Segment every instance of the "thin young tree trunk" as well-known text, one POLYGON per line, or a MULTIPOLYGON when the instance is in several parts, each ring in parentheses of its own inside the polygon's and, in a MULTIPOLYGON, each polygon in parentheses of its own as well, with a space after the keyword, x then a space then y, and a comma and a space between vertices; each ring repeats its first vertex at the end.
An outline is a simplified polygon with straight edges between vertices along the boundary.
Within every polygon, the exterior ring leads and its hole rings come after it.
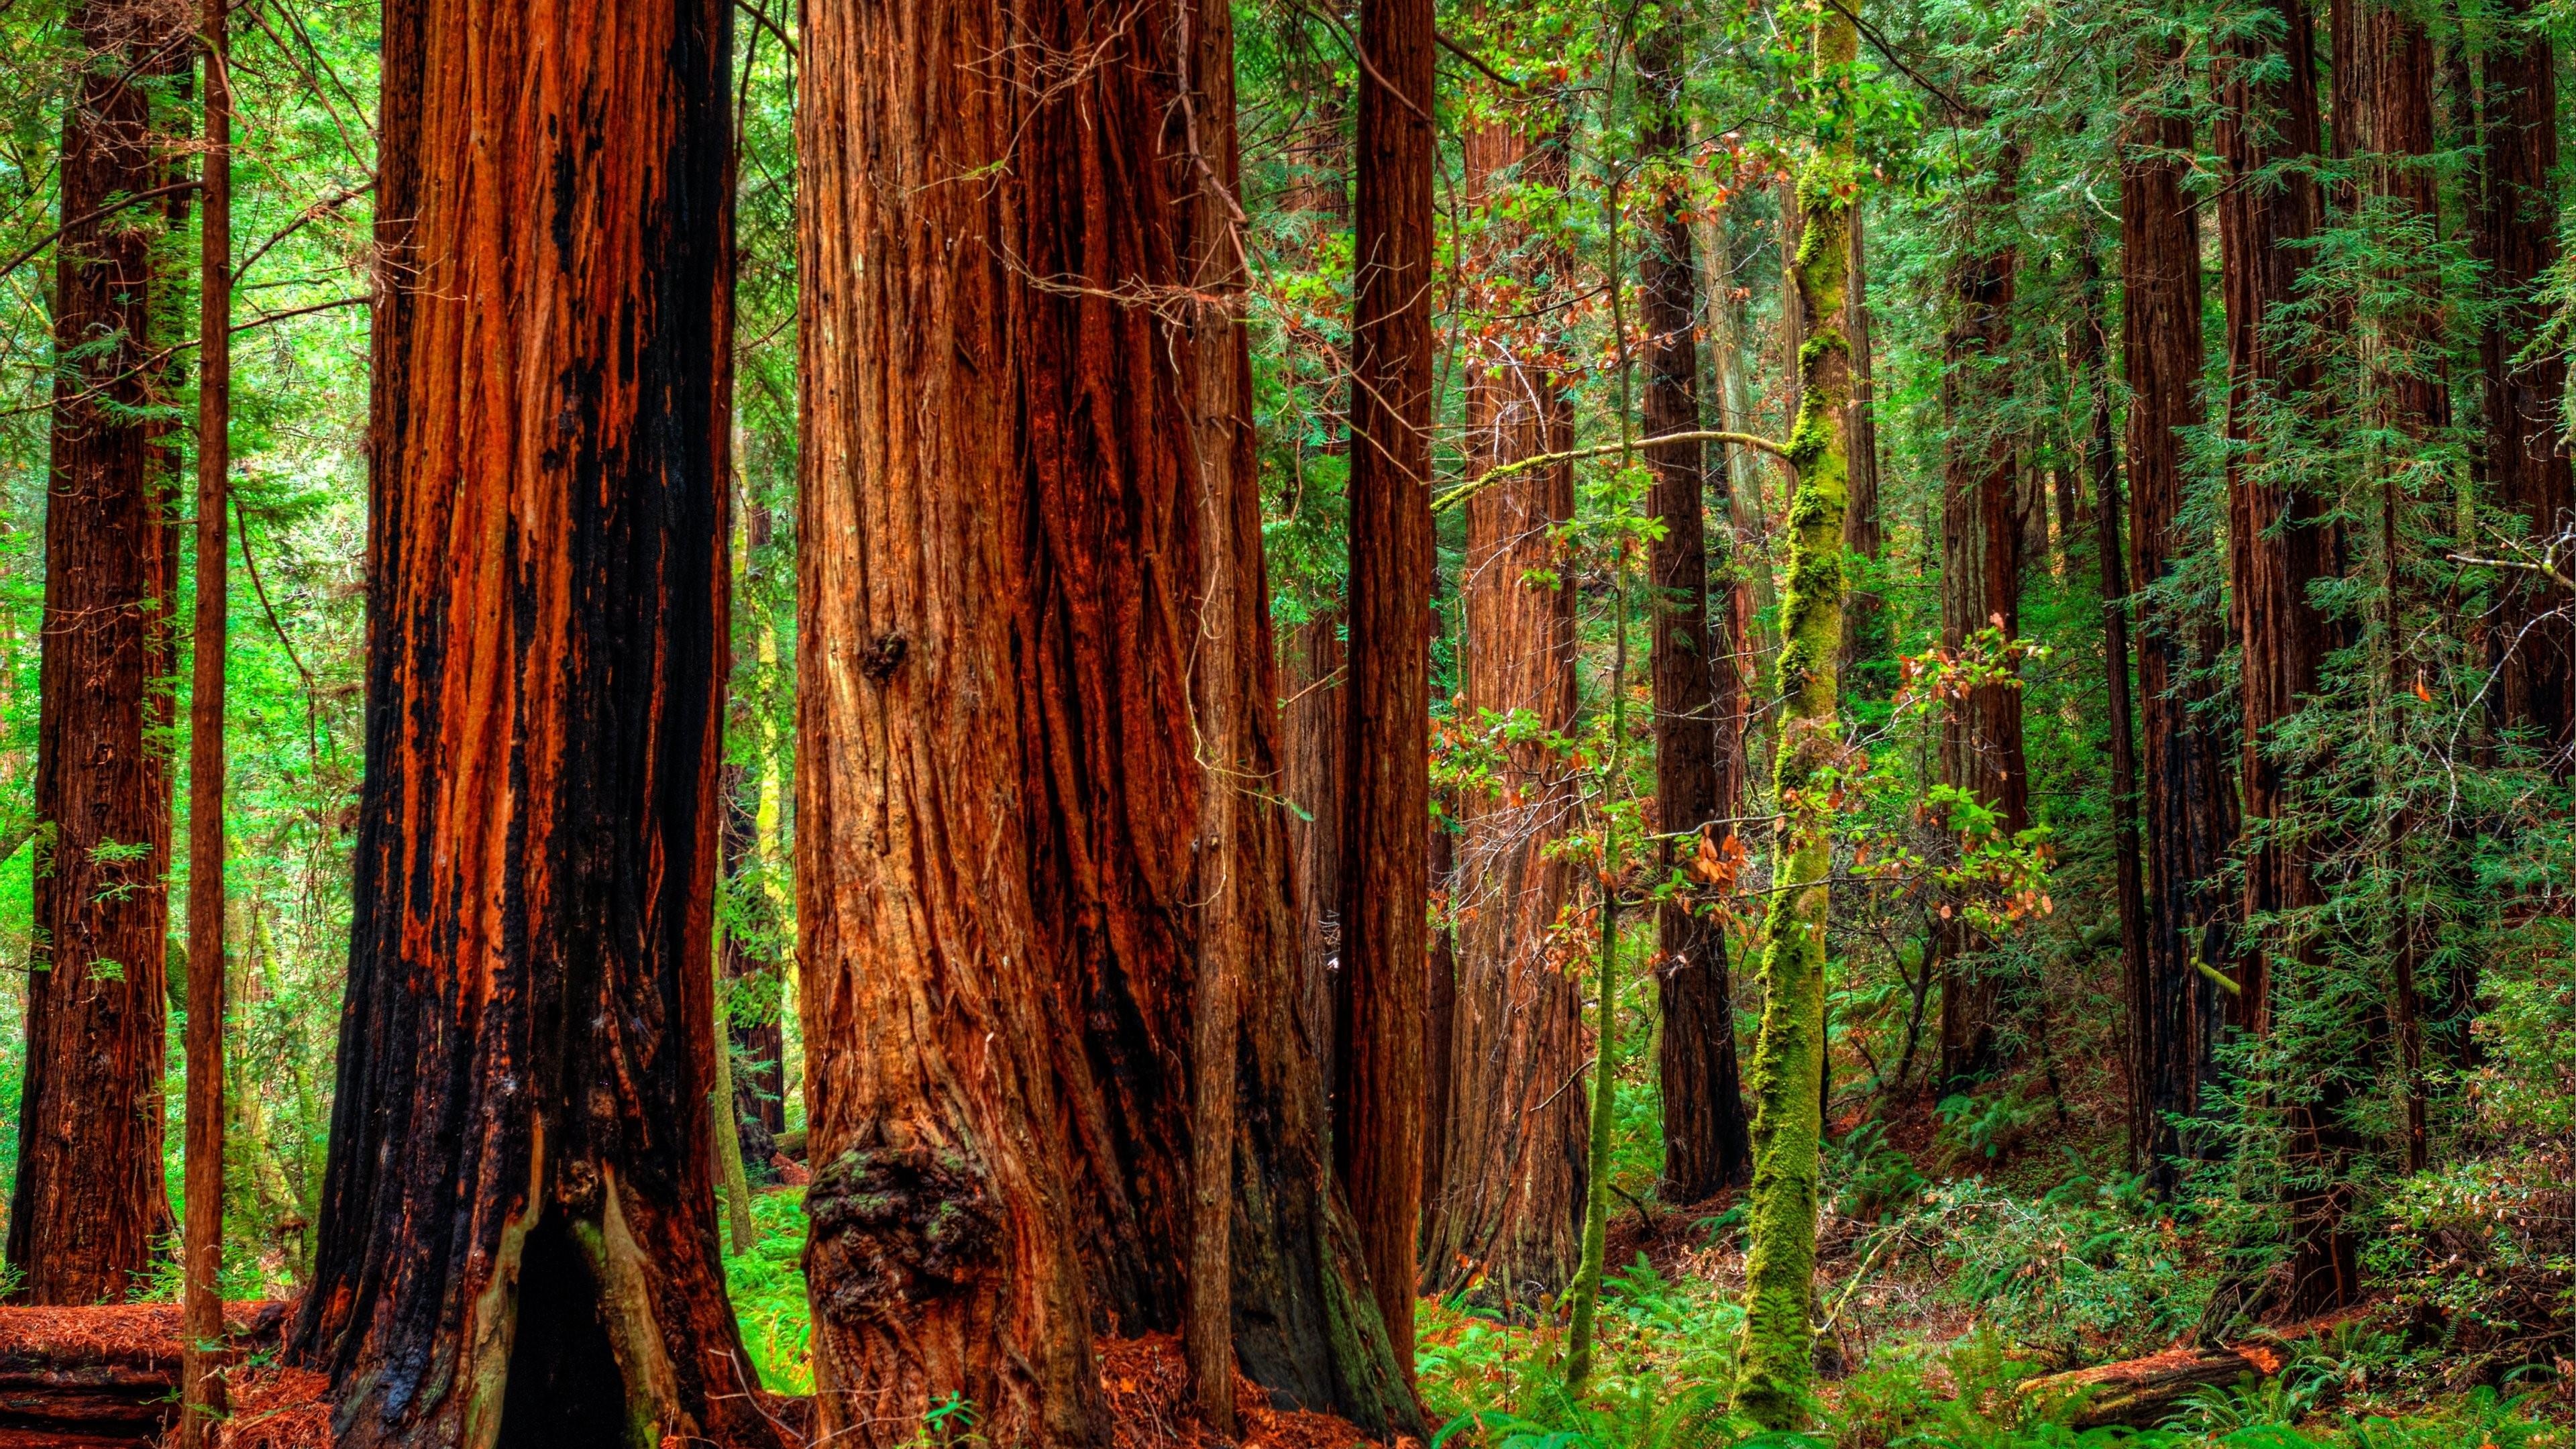
MULTIPOLYGON (((1654 480, 1649 506, 1665 530, 1652 549, 1649 606, 1657 829, 1672 834, 1703 831, 1713 850, 1736 834, 1719 754, 1720 671, 1733 672, 1733 658, 1720 659, 1710 626, 1702 447, 1686 443, 1647 451, 1654 480)), ((1663 1193, 1675 1203, 1695 1203, 1746 1181, 1751 1173, 1749 1126, 1743 1105, 1724 926, 1707 902, 1679 896, 1658 906, 1656 978, 1662 1024, 1658 1064, 1666 1154, 1663 1193)), ((1699 290, 1688 199, 1676 188, 1657 196, 1640 264, 1640 317, 1645 367, 1644 430, 1660 437, 1700 425, 1696 331, 1699 290)), ((1681 93, 1682 33, 1677 20, 1656 25, 1639 47, 1641 82, 1652 89, 1653 118, 1639 140, 1644 152, 1680 160, 1685 144, 1681 93)), ((1687 844, 1668 839, 1657 850, 1658 879, 1698 857, 1696 838, 1687 844)))
MULTIPOLYGON (((1884 550, 1884 529, 1880 506, 1880 473, 1875 418, 1874 362, 1867 294, 1863 211, 1855 206, 1849 215, 1849 317, 1847 327, 1852 349, 1853 402, 1849 411, 1850 503, 1846 517, 1845 544, 1855 563, 1864 568, 1878 564, 1884 550)), ((1860 667, 1881 660, 1887 649, 1881 597, 1872 589, 1856 589, 1851 597, 1841 675, 1847 690, 1881 692, 1886 682, 1872 677, 1860 667)))
POLYGON ((231 99, 226 0, 205 0, 200 15, 205 120, 200 223, 200 304, 196 492, 196 566, 190 720, 189 878, 183 1258, 180 1445, 190 1449, 206 1444, 224 1408, 222 1381, 224 1327, 219 1285, 224 1230, 225 1076, 223 1023, 226 1009, 224 747, 227 604, 231 291, 231 99))
POLYGON ((1334 1167, 1356 1215, 1381 1319, 1410 1391, 1421 1184, 1422 1044, 1426 890, 1424 820, 1428 806, 1428 651, 1433 555, 1428 448, 1434 339, 1431 328, 1434 26, 1432 0, 1362 0, 1357 141, 1351 464, 1348 486, 1350 555, 1346 790, 1342 804, 1343 1010, 1335 1032, 1334 1167))
MULTIPOLYGON (((1981 631, 1999 629, 2006 643, 2019 637, 2021 580, 2027 541, 2019 441, 2003 416, 2014 389, 2011 354, 2016 246, 1970 239, 1952 277, 1958 315, 1945 342, 1944 407, 1953 427, 1944 450, 1942 641, 1955 652, 1981 631)), ((2005 682, 1975 685, 1958 704, 1943 733, 1943 777, 1997 814, 1997 829, 2006 842, 2029 825, 2020 689, 2005 682)), ((1947 920, 1939 1030, 1941 1092, 1955 1091, 1992 1074, 2002 1063, 2007 1009, 2000 983, 1979 956, 1979 937, 1960 912, 1947 920)), ((2017 156, 2007 148, 1988 192, 1973 203, 1973 225, 2011 236, 2007 219, 2017 179, 2017 156)))
POLYGON ((502 15, 435 0, 398 0, 385 13, 379 239, 396 285, 379 312, 372 486, 368 747, 357 851, 354 937, 315 1275, 292 1341, 296 1358, 331 1374, 343 1445, 625 1443, 648 1449, 666 1436, 773 1445, 724 1290, 710 1161, 711 937, 728 574, 723 567, 728 440, 721 185, 728 151, 727 6, 537 3, 502 15))
POLYGON ((2123 970, 2129 998, 2128 1086, 2128 1148, 2131 1168, 2142 1167, 2151 1143, 2152 1105, 2150 1095, 2153 984, 2149 975, 2148 929, 2139 818, 2139 776, 2130 689, 2131 647, 2129 585, 2121 530, 2120 477, 2113 426, 2113 406, 2100 263, 2089 224, 2083 231, 2081 270, 2085 311, 2075 325, 2071 352, 2078 385, 2088 390, 2092 416, 2088 453, 2093 482, 2110 737, 2115 875, 2123 970))
POLYGON ((1270 807, 1277 728, 1232 212, 1235 148, 1228 13, 1213 5, 998 7, 962 0, 835 3, 807 9, 800 94, 802 349, 798 923, 816 1174, 807 1260, 822 1435, 866 1446, 911 1443, 927 1410, 953 1393, 977 1406, 976 1432, 997 1443, 1108 1444, 1093 1327, 1182 1332, 1202 1378, 1226 1367, 1206 1323, 1212 1287, 1230 1308, 1233 1362, 1276 1396, 1343 1413, 1374 1433, 1422 1431, 1375 1307, 1356 1228, 1328 1178, 1316 1061, 1300 1027, 1284 811, 1270 807), (1226 1173, 1224 1241, 1208 1235, 1211 1168, 1226 1173), (1231 1110, 1211 1093, 1230 1062, 1231 1110))
MULTIPOLYGON (((2557 263, 2559 214, 2556 56, 2547 30, 2526 27, 2530 0, 2514 0, 2504 9, 2511 22, 2484 53, 2483 214, 2477 229, 2494 306, 2480 340, 2486 381, 2487 454, 2502 502, 2524 518, 2534 539, 2549 539, 2576 528, 2576 497, 2562 420, 2567 367, 2562 349, 2546 346, 2527 359, 2522 356, 2547 316, 2535 289, 2557 263)), ((2490 635, 2500 672, 2500 714, 2507 725, 2529 729, 2563 778, 2576 763, 2576 626, 2565 612, 2571 601, 2538 575, 2514 574, 2504 580, 2500 613, 2490 635)))
POLYGON ((172 146, 151 101, 173 71, 190 63, 188 11, 145 0, 84 0, 68 19, 84 65, 66 106, 59 200, 68 229, 57 243, 54 330, 57 361, 47 496, 36 808, 42 836, 32 904, 39 952, 28 979, 18 1170, 8 1217, 6 1261, 23 1276, 14 1297, 36 1305, 120 1301, 148 1278, 154 1245, 171 1231, 162 1157, 171 779, 154 733, 169 723, 170 699, 152 685, 170 672, 168 611, 177 578, 177 542, 166 520, 170 461, 153 409, 170 403, 156 346, 172 327, 170 237, 183 222, 185 197, 88 221, 114 197, 168 186, 172 146))
MULTIPOLYGON (((1813 1368, 1811 1319, 1821 1159, 1826 947, 1832 844, 1830 807, 1812 800, 1787 812, 1775 832, 1774 892, 1766 918, 1760 980, 1765 1004, 1749 1078, 1755 1101, 1744 1351, 1732 1407, 1767 1428, 1788 1429, 1805 1410, 1813 1368)), ((1790 443, 1799 489, 1788 512, 1794 528, 1783 614, 1783 713, 1775 781, 1778 799, 1799 802, 1842 757, 1836 666, 1843 634, 1843 521, 1847 484, 1845 411, 1850 395, 1848 339, 1844 335, 1847 254, 1840 235, 1859 182, 1847 138, 1830 141, 1808 157, 1799 173, 1798 198, 1810 239, 1797 271, 1803 400, 1790 443)), ((1849 66, 1857 49, 1854 13, 1836 5, 1816 22, 1818 67, 1849 66)))
MULTIPOLYGON (((2228 527, 2235 632, 2242 645, 2242 796, 2246 828, 2257 836, 2244 873, 2246 919, 2263 921, 2321 903, 2305 845, 2294 837, 2295 781, 2273 748, 2272 731, 2314 691, 2336 631, 2311 595, 2311 585, 2340 572, 2340 547, 2325 499, 2260 466, 2286 411, 2315 385, 2312 367, 2287 354, 2269 321, 2270 310, 2293 299, 2307 249, 2299 244, 2321 228, 2323 199, 2310 174, 2295 163, 2322 150, 2312 32, 2306 0, 2268 0, 2278 27, 2238 27, 2222 40, 2213 70, 2220 90, 2214 140, 2226 170, 2218 205, 2228 333, 2230 474, 2228 527)), ((2358 1286, 2353 1240, 2343 1229, 2339 1195, 2331 1183, 2334 1125, 2311 1107, 2292 1110, 2291 1171, 2321 1185, 2294 1189, 2292 1312, 2320 1312, 2339 1304, 2358 1286)), ((2237 963, 2230 1024, 2261 1036, 2271 1028, 2275 958, 2299 954, 2301 942, 2278 928, 2245 943, 2237 963)))
POLYGON ((2217 1043, 2229 998, 2199 965, 2228 961, 2237 909, 2225 872, 2238 833, 2232 752, 2205 712, 2214 690, 2204 673, 2222 658, 2228 642, 2224 625, 2157 592, 2205 542, 2184 530, 2184 438, 2203 421, 2202 264, 2196 206, 2184 187, 2195 138, 2187 102, 2175 96, 2182 49, 2168 38, 2143 50, 2145 72, 2121 139, 2123 364, 2129 394, 2126 456, 2139 621, 2137 663, 2148 875, 2145 998, 2132 1045, 2143 1071, 2132 1119, 2144 1130, 2138 1148, 2151 1188, 2168 1196, 2180 1186, 2179 1163, 2194 1150, 2175 1124, 2198 1110, 2201 1089, 2215 1075, 2217 1043))
MULTIPOLYGON (((1460 923, 1447 1100, 1474 1106, 1449 1118, 1441 1178, 1428 1184, 1422 1265, 1426 1289, 1447 1294, 1474 1283, 1489 1298, 1529 1309, 1566 1289, 1580 1244, 1585 1163, 1584 1101, 1565 1086, 1579 1074, 1583 1036, 1575 981, 1558 966, 1551 932, 1569 899, 1573 868, 1554 849, 1579 811, 1571 766, 1541 739, 1505 743, 1490 788, 1463 793, 1454 914, 1460 923)), ((1522 716, 1557 737, 1574 731, 1577 696, 1575 590, 1567 584, 1559 534, 1574 512, 1573 466, 1566 463, 1525 472, 1470 499, 1459 590, 1467 629, 1461 656, 1465 730, 1522 716)), ((1558 340, 1546 321, 1481 341, 1465 380, 1469 473, 1572 448, 1572 409, 1548 362, 1558 340)), ((1461 139, 1469 201, 1491 209, 1477 270, 1487 275, 1565 277, 1570 261, 1561 248, 1510 223, 1506 188, 1522 182, 1561 189, 1565 178, 1560 137, 1529 138, 1505 120, 1472 127, 1461 139)), ((1534 310, 1534 297, 1510 310, 1534 310)))

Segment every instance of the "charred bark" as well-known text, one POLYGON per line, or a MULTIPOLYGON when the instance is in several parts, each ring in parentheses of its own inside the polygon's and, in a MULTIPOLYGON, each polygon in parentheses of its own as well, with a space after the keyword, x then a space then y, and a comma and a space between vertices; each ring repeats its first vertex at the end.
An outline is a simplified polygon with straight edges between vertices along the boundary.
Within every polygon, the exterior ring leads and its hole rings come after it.
MULTIPOLYGON (((1452 913, 1459 923, 1447 1100, 1473 1106, 1450 1116, 1441 1177, 1426 1185, 1424 1286, 1444 1294, 1474 1284, 1483 1296, 1527 1307, 1565 1290, 1580 1246, 1585 1154, 1584 1101, 1566 1087, 1582 1070, 1580 1003, 1552 934, 1570 897, 1573 869, 1551 852, 1580 809, 1571 762, 1541 739, 1503 739, 1490 786, 1457 800, 1463 824, 1452 913)), ((1531 470, 1469 500, 1460 590, 1466 622, 1462 727, 1476 735, 1519 717, 1556 736, 1572 732, 1576 717, 1575 592, 1567 583, 1559 534, 1575 509, 1571 463, 1531 470)), ((1466 387, 1468 473, 1479 476, 1499 466, 1572 448, 1572 408, 1549 360, 1557 339, 1546 321, 1502 328, 1470 361, 1466 387)), ((1565 277, 1570 259, 1550 238, 1532 236, 1507 219, 1505 188, 1521 182, 1562 188, 1566 176, 1560 137, 1530 138, 1507 120, 1472 127, 1462 138, 1469 201, 1490 210, 1477 269, 1484 277, 1565 277)), ((1517 293, 1507 311, 1557 313, 1549 299, 1517 293)))
POLYGON ((169 637, 179 549, 167 512, 174 471, 156 409, 173 401, 160 349, 175 326, 171 235, 185 215, 185 197, 93 218, 113 199, 170 185, 170 91, 191 61, 186 10, 145 0, 86 0, 69 17, 74 43, 87 53, 64 122, 59 205, 71 226, 57 243, 54 327, 56 363, 45 531, 38 758, 33 800, 41 834, 32 908, 38 944, 28 977, 18 1165, 5 1243, 8 1265, 24 1275, 15 1301, 59 1305, 121 1300, 148 1275, 155 1243, 171 1229, 163 1172, 163 1082, 172 786, 164 748, 153 737, 171 723, 171 699, 153 686, 171 672, 169 637))
MULTIPOLYGON (((1702 447, 1685 444, 1651 449, 1645 457, 1654 477, 1649 507, 1665 529, 1651 552, 1650 609, 1657 828, 1668 836, 1659 849, 1657 875, 1668 879, 1678 859, 1695 862, 1703 838, 1714 852, 1736 835, 1729 777, 1720 760, 1720 670, 1733 673, 1733 658, 1721 659, 1711 631, 1702 447)), ((1742 1095, 1725 928, 1713 902, 1684 896, 1659 904, 1657 985, 1662 1025, 1658 1064, 1666 1155, 1663 1192, 1677 1203, 1694 1203, 1749 1180, 1751 1145, 1742 1095)), ((1644 431, 1651 438, 1696 428, 1700 414, 1697 349, 1698 271, 1686 200, 1675 187, 1656 197, 1640 261, 1640 320, 1645 368, 1644 431)), ((1640 142, 1647 154, 1680 158, 1686 143, 1680 111, 1681 34, 1666 20, 1640 46, 1639 61, 1657 109, 1640 142)))
POLYGON ((298 1358, 331 1374, 343 1446, 659 1442, 666 1435, 773 1444, 724 1291, 710 1168, 711 944, 727 575, 723 563, 727 434, 721 235, 730 10, 713 0, 677 7, 541 4, 501 17, 435 0, 403 0, 386 11, 380 241, 396 284, 379 313, 372 499, 367 765, 357 845, 354 937, 314 1280, 293 1339, 298 1358))
MULTIPOLYGON (((1235 162, 1230 13, 1215 4, 992 6, 956 0, 860 5, 809 6, 801 74, 803 356, 797 916, 816 1175, 808 1255, 822 1432, 870 1445, 910 1443, 924 1411, 953 1391, 978 1406, 977 1432, 999 1442, 1108 1443, 1092 1333, 1181 1330, 1203 1377, 1227 1345, 1206 1343, 1210 1301, 1230 1320, 1233 1358, 1272 1393, 1385 1431, 1420 1427, 1381 1328, 1353 1223, 1328 1179, 1317 1062, 1300 1020, 1285 811, 1274 807, 1277 690, 1262 583, 1232 208, 1235 162)), ((1418 892, 1424 816, 1410 816, 1418 892)))

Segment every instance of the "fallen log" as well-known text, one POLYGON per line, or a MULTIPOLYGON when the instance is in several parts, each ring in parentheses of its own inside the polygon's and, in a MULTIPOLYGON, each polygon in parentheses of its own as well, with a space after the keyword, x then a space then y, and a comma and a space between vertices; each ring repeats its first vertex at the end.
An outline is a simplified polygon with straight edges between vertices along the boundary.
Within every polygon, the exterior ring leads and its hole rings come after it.
POLYGON ((2260 1344, 2235 1348, 2175 1348, 2141 1358, 2105 1364, 2028 1380, 2016 1387, 2015 1394, 2023 1403, 2043 1407, 2081 1398, 2068 1424, 2079 1429, 2115 1424, 2151 1428, 2169 1414, 2174 1404, 2196 1388, 2236 1383, 2242 1377, 2265 1377, 2278 1372, 2284 1358, 2278 1350, 2260 1344))
MULTIPOLYGON (((173 1304, 0 1308, 0 1449, 17 1443, 126 1444, 149 1442, 165 1428, 177 1408, 182 1350, 179 1308, 173 1304)), ((278 1303, 240 1303, 226 1306, 227 1337, 244 1353, 276 1347, 287 1309, 278 1303)))

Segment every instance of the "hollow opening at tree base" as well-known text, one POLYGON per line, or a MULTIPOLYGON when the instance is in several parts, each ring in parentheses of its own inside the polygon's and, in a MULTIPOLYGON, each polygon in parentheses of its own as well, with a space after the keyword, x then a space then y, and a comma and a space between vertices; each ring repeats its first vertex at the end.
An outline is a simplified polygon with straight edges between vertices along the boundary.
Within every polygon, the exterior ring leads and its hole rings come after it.
POLYGON ((551 1213, 528 1235, 521 1259, 515 1327, 497 1449, 627 1449, 632 1444, 627 1393, 602 1312, 600 1284, 563 1216, 551 1213))

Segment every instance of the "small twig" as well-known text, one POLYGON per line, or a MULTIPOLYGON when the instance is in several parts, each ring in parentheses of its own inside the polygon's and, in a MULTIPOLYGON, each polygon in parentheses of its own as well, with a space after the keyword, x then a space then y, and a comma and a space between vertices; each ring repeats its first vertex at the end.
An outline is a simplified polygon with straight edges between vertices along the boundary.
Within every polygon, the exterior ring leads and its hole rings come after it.
POLYGON ((0 265, 0 276, 4 276, 26 263, 69 232, 144 202, 185 191, 195 191, 201 184, 201 180, 194 178, 128 194, 124 199, 65 222, 0 265))
POLYGON ((1534 87, 1532 82, 1515 80, 1503 75, 1477 55, 1454 39, 1444 31, 1435 28, 1434 35, 1439 46, 1509 91, 1525 93, 1534 87))
POLYGON ((1690 430, 1639 440, 1615 442, 1528 457, 1499 466, 1470 481, 1459 485, 1434 501, 1434 512, 1445 511, 1516 474, 1565 463, 1664 446, 1688 443, 1717 442, 1749 447, 1786 459, 1790 451, 1785 443, 1751 434, 1718 430, 1690 430))
POLYGON ((762 9, 755 8, 744 0, 733 0, 735 8, 753 17, 760 27, 768 31, 785 49, 791 60, 801 60, 797 46, 762 9))

